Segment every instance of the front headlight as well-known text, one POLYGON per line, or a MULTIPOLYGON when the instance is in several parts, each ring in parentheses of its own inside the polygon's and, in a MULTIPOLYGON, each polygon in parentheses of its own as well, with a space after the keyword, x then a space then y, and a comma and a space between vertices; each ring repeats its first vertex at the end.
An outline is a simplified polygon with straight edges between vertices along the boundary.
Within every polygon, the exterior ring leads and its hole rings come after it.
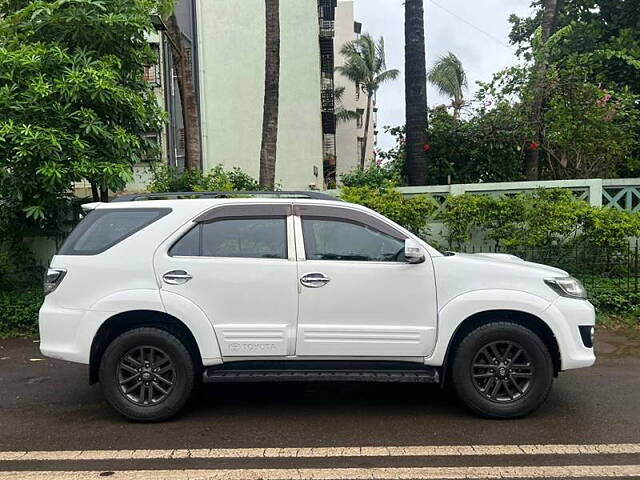
POLYGON ((586 299, 587 297, 587 293, 585 288, 579 280, 573 277, 561 277, 557 278, 551 278, 545 279, 545 283, 560 295, 571 298, 586 299))

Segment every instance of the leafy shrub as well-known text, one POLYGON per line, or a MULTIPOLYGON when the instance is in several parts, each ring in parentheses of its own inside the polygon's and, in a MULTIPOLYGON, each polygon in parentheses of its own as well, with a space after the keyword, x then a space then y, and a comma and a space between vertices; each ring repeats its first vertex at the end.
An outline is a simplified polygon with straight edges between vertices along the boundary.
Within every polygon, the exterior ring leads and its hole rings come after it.
POLYGON ((207 172, 196 170, 179 171, 164 165, 153 165, 152 170, 152 180, 147 189, 152 192, 198 192, 255 191, 264 190, 255 179, 237 167, 229 171, 225 169, 220 165, 207 172))
POLYGON ((629 238, 636 237, 640 237, 640 214, 628 212, 610 208, 590 208, 584 210, 582 220, 583 233, 590 245, 601 248, 617 249, 623 248, 627 243, 629 238))
MULTIPOLYGON (((41 282, 44 272, 37 264, 27 246, 21 241, 10 240, 6 237, 0 240, 0 291, 18 287, 30 286, 41 282)), ((4 235, 4 232, 0 231, 0 235, 4 235)))
POLYGON ((400 177, 397 171, 387 166, 379 165, 374 162, 365 170, 357 169, 351 172, 341 175, 342 184, 346 187, 359 187, 382 188, 386 186, 390 183, 395 186, 400 182, 400 177))
POLYGON ((32 287, 19 290, 10 290, 4 289, 0 291, 0 338, 35 334, 37 330, 38 312, 43 300, 43 292, 41 287, 32 287))
POLYGON ((427 224, 437 207, 434 201, 424 195, 412 197, 406 197, 396 189, 392 183, 388 181, 379 188, 372 188, 368 186, 346 187, 342 189, 340 197, 345 201, 363 205, 385 216, 412 232, 419 235, 425 235, 427 231, 427 224))
POLYGON ((486 211, 492 200, 487 196, 466 194, 458 196, 449 196, 446 208, 444 212, 444 220, 448 230, 448 238, 451 246, 460 249, 464 243, 470 240, 474 229, 476 229, 485 224, 486 211))
POLYGON ((452 246, 459 248, 470 239, 474 231, 481 231, 500 248, 538 248, 562 245, 580 245, 598 248, 619 249, 624 247, 630 238, 640 236, 640 214, 634 214, 618 210, 592 207, 585 202, 576 199, 569 190, 559 189, 540 189, 533 193, 521 194, 504 198, 467 194, 450 198, 443 217, 449 231, 449 241, 452 246))
POLYGON ((624 280, 600 277, 587 282, 587 288, 590 302, 594 305, 598 312, 617 315, 628 316, 633 316, 637 320, 640 316, 640 292, 634 292, 627 288, 626 282, 624 280))

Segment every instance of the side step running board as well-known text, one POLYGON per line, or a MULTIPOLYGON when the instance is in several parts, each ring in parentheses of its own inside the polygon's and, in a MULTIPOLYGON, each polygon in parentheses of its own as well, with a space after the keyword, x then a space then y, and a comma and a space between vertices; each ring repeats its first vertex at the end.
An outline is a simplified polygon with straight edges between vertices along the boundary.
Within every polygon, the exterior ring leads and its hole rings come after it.
POLYGON ((419 368, 394 368, 390 369, 386 366, 380 369, 372 368, 362 369, 352 368, 357 365, 351 364, 351 368, 294 368, 273 369, 263 364, 263 368, 234 368, 233 364, 222 367, 213 367, 204 371, 203 378, 203 383, 250 382, 385 382, 408 383, 439 383, 439 373, 435 368, 423 366, 419 368))

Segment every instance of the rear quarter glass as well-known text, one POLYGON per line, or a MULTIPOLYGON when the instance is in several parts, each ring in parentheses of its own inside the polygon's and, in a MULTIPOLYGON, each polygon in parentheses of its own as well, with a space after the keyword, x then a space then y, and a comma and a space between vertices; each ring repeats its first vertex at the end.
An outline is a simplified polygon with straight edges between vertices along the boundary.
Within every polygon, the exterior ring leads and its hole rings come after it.
POLYGON ((100 254, 104 252, 136 233, 169 214, 172 209, 148 208, 107 209, 91 211, 75 228, 61 247, 57 255, 82 255, 87 256, 100 254))

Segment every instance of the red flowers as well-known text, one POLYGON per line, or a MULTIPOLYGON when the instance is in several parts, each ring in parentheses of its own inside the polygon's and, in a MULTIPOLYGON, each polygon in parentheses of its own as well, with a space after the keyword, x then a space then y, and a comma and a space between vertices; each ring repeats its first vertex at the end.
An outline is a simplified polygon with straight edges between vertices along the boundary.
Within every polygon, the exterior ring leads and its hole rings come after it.
POLYGON ((424 144, 423 147, 424 152, 427 152, 431 150, 431 145, 429 144, 424 144))
POLYGON ((535 142, 531 142, 529 145, 529 149, 532 150, 537 150, 539 148, 539 144, 535 142))

